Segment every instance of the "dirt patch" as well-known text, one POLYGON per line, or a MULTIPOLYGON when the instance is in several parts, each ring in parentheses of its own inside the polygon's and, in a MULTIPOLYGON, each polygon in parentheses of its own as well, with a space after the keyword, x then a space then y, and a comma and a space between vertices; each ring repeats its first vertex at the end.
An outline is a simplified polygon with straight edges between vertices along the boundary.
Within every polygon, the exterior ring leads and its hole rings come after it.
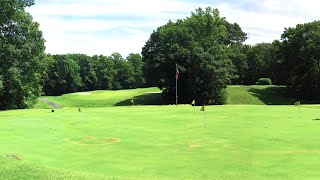
POLYGON ((17 154, 6 154, 2 155, 2 156, 14 159, 14 160, 18 160, 18 161, 22 160, 21 156, 17 154))
POLYGON ((145 92, 145 94, 158 94, 162 92, 160 92, 145 92))
POLYGON ((89 145, 80 141, 74 141, 74 144, 81 145, 89 145))
POLYGON ((120 139, 118 138, 103 138, 102 140, 107 144, 118 142, 120 142, 120 139))
POLYGON ((87 136, 83 137, 79 137, 69 138, 65 138, 64 140, 73 142, 74 144, 81 145, 101 145, 110 144, 118 142, 120 142, 120 139, 118 138, 98 138, 94 136, 87 136))
POLYGON ((93 93, 90 92, 79 92, 74 94, 78 95, 89 95, 93 93))
POLYGON ((20 156, 16 154, 12 154, 11 157, 12 158, 16 160, 20 160, 18 161, 22 160, 20 156))

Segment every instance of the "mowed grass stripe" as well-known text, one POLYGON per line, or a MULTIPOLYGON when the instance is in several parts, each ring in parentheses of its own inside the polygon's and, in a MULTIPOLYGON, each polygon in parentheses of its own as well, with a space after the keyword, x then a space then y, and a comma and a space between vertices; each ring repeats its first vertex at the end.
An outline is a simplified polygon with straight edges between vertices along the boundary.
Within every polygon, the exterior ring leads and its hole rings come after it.
MULTIPOLYGON (((22 158, 17 164, 18 169, 20 161, 31 167, 36 167, 42 169, 58 169, 72 173, 80 172, 97 174, 106 177, 121 177, 144 178, 151 177, 157 179, 165 178, 236 179, 289 179, 318 178, 320 174, 317 169, 320 146, 318 134, 320 129, 319 108, 301 107, 302 118, 299 118, 298 108, 293 106, 264 106, 242 105, 228 105, 224 106, 210 106, 206 107, 207 128, 203 128, 203 112, 199 111, 200 107, 196 107, 196 114, 191 106, 147 106, 96 108, 83 108, 83 112, 79 113, 76 108, 65 108, 52 113, 47 110, 24 110, 0 112, 0 126, 10 130, 0 132, 1 154, 17 154, 22 158), (119 138, 119 142, 102 144, 93 142, 86 144, 93 137, 98 139, 109 138, 119 138), (17 116, 6 117, 14 112, 17 116)), ((49 177, 61 177, 56 174, 49 177)), ((32 177, 26 173, 24 177, 32 177)))

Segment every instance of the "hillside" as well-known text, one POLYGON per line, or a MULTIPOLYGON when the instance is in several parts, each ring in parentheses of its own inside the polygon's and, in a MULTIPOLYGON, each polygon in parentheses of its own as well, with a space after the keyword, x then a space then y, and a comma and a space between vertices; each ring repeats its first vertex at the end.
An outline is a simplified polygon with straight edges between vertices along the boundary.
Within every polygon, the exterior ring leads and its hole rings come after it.
POLYGON ((230 86, 227 88, 228 94, 227 104, 240 104, 267 105, 287 105, 295 103, 295 99, 289 98, 286 94, 286 87, 284 86, 273 86, 254 85, 250 86, 230 86))
MULTIPOLYGON (((45 96, 40 99, 43 101, 39 101, 35 107, 36 108, 52 108, 48 105, 44 101, 48 100, 53 102, 63 107, 100 107, 123 106, 128 106, 132 105, 131 99, 135 99, 134 100, 135 105, 161 105, 165 104, 164 100, 162 99, 161 92, 158 88, 154 87, 150 88, 143 88, 124 90, 101 90, 85 92, 79 92, 67 94, 60 96, 45 96)), ((227 100, 227 104, 241 104, 264 105, 288 105, 293 104, 296 100, 286 96, 286 90, 285 86, 268 86, 254 85, 252 86, 230 86, 227 88, 228 96, 227 100)))
POLYGON ((43 100, 48 100, 53 102, 63 107, 102 107, 121 106, 132 105, 131 100, 133 98, 136 105, 158 105, 163 103, 161 96, 161 91, 157 88, 151 87, 153 88, 143 88, 124 90, 100 90, 84 92, 79 92, 67 94, 59 96, 45 96, 40 99, 43 99, 36 104, 35 108, 52 108, 44 103, 43 100))

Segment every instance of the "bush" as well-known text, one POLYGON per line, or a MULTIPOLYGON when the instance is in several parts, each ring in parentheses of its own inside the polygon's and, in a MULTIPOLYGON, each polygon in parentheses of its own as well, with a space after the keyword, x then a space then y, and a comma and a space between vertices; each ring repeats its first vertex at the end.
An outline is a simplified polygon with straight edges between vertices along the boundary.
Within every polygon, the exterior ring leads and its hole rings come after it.
POLYGON ((256 83, 256 85, 272 85, 272 82, 270 78, 260 78, 256 83))

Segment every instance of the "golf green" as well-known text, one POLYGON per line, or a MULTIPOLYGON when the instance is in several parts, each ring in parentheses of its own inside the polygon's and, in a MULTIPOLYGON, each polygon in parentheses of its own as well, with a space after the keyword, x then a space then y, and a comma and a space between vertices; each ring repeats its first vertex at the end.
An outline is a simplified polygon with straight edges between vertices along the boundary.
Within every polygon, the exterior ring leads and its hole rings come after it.
POLYGON ((312 179, 316 179, 320 177, 318 169, 320 153, 320 116, 319 105, 301 105, 301 118, 298 107, 290 106, 242 105, 207 106, 205 113, 206 127, 204 127, 204 112, 200 112, 200 107, 192 107, 188 105, 181 106, 132 106, 97 108, 84 108, 82 113, 78 112, 77 108, 68 108, 58 109, 53 113, 47 109, 40 109, 5 111, 0 112, 0 177, 15 179, 130 179, 312 179))

